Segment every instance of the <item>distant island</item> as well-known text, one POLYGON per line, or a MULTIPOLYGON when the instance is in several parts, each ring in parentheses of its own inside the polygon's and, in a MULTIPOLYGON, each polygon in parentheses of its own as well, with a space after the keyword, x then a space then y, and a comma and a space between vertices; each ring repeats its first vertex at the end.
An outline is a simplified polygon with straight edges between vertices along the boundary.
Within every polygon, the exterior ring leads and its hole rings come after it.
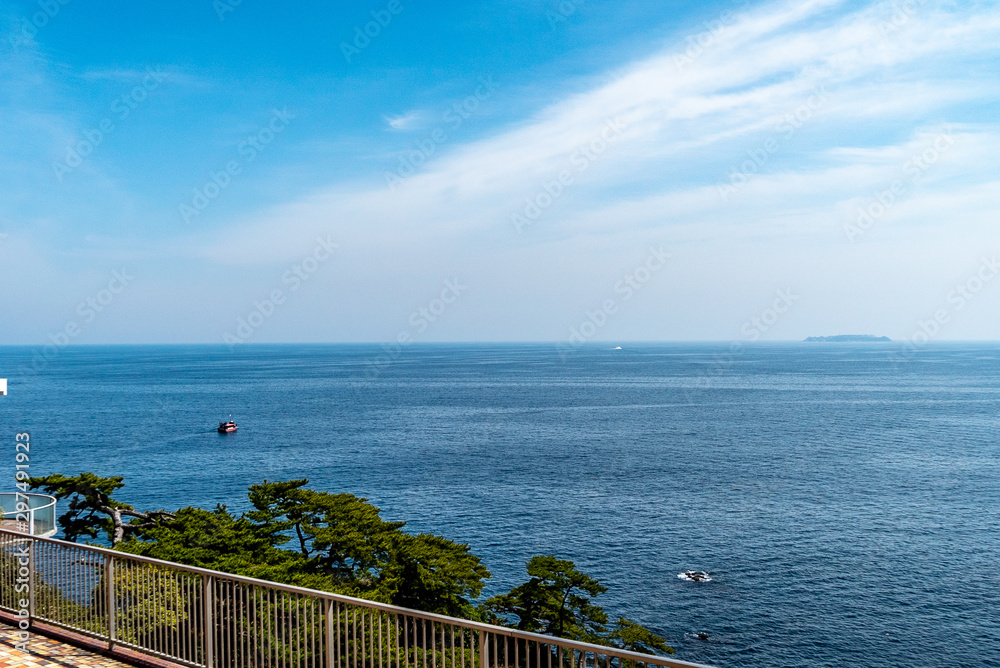
POLYGON ((885 336, 878 337, 873 335, 838 335, 834 336, 827 336, 809 337, 805 339, 805 342, 891 342, 891 339, 885 336))

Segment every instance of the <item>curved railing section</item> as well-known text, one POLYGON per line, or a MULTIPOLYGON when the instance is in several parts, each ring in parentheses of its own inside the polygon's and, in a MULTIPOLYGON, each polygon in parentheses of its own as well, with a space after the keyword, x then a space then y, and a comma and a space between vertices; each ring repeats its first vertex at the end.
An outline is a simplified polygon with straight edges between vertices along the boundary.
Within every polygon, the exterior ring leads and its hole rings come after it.
POLYGON ((31 607, 20 616, 106 641, 110 650, 119 645, 194 668, 707 668, 698 664, 530 633, 318 591, 166 562, 105 549, 0 530, 0 609, 19 615, 15 583, 29 571, 31 607))
POLYGON ((0 493, 0 511, 2 511, 2 520, 0 520, 0 528, 42 537, 51 537, 57 533, 56 516, 56 498, 45 494, 29 493, 0 493))

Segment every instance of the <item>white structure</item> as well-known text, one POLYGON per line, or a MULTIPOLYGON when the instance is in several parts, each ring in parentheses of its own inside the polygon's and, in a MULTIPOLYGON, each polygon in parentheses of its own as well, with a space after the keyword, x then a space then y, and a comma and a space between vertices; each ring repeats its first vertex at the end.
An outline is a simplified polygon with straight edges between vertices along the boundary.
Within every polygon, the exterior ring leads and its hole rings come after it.
POLYGON ((6 395, 7 393, 7 379, 0 379, 0 396, 6 395))
POLYGON ((0 528, 11 531, 17 531, 35 536, 50 537, 56 534, 58 530, 56 520, 56 498, 48 495, 32 493, 0 493, 0 528))

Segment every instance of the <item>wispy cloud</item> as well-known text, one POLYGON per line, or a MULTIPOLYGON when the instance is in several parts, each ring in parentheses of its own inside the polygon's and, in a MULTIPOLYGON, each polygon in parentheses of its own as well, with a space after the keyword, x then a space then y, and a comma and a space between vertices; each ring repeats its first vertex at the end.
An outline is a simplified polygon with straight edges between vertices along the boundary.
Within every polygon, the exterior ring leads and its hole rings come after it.
MULTIPOLYGON (((838 206, 829 184, 858 184, 850 168, 830 164, 856 149, 902 151, 928 117, 940 116, 960 104, 978 104, 995 96, 994 79, 955 79, 964 61, 997 53, 1000 15, 997 7, 975 6, 972 11, 925 3, 898 28, 887 30, 882 6, 846 11, 838 1, 776 3, 747 13, 690 64, 679 69, 676 61, 686 42, 620 72, 602 86, 554 104, 520 127, 444 152, 393 194, 367 183, 343 183, 298 202, 280 206, 257 219, 238 221, 243 232, 239 257, 246 261, 264 260, 294 251, 283 243, 290 229, 319 230, 332 216, 380 236, 390 231, 399 238, 430 233, 467 233, 488 228, 511 232, 508 219, 524 200, 567 167, 575 152, 593 142, 609 119, 619 119, 627 128, 617 144, 583 173, 535 227, 539 235, 593 216, 594 207, 620 212, 642 201, 701 199, 701 216, 714 221, 776 216, 783 202, 773 200, 760 210, 733 209, 719 201, 713 190, 761 139, 775 134, 783 139, 782 147, 756 180, 758 190, 779 181, 806 189, 801 177, 811 175, 827 184, 825 197, 811 202, 818 211, 838 206), (830 99, 785 136, 781 120, 792 116, 821 85, 830 99), (889 143, 878 149, 880 132, 889 143)), ((618 229, 649 224, 646 218, 612 217, 605 223, 618 229)), ((408 117, 386 120, 406 128, 408 117)), ((998 131, 991 126, 980 131, 989 139, 998 131)), ((674 217, 661 215, 664 226, 674 217)))
MULTIPOLYGON (((437 124, 418 110, 365 117, 366 132, 306 135, 293 151, 246 178, 275 179, 270 191, 284 193, 282 170, 297 175, 322 169, 347 141, 365 146, 363 162, 347 177, 275 205, 253 205, 234 215, 220 205, 196 227, 169 226, 187 189, 169 202, 157 243, 113 229, 93 229, 76 250, 52 252, 22 232, 58 229, 51 216, 30 211, 9 226, 7 249, 35 258, 59 276, 61 262, 119 257, 165 266, 152 303, 185 287, 177 313, 216 313, 215 298, 200 284, 227 274, 267 282, 271 272, 299 259, 318 236, 334 235, 343 252, 311 285, 316 295, 297 323, 310 325, 314 340, 328 335, 322 324, 385 322, 386 336, 399 330, 393 314, 412 311, 406 297, 454 270, 474 287, 461 305, 471 316, 465 338, 496 338, 516 330, 521 338, 564 338, 563 317, 571 324, 618 272, 636 266, 635 250, 668 243, 676 259, 642 298, 653 305, 615 321, 632 338, 694 338, 737 334, 748 304, 795 279, 804 301, 796 311, 822 323, 837 316, 850 325, 865 286, 893 286, 888 309, 866 306, 889 324, 935 302, 926 296, 964 271, 963 264, 994 238, 1000 188, 1000 127, 992 111, 997 104, 1000 7, 983 3, 923 2, 862 5, 834 0, 788 1, 748 8, 694 50, 687 31, 676 34, 661 51, 613 71, 591 74, 589 89, 577 81, 565 83, 573 93, 487 134, 470 124, 431 151, 418 149, 437 124), (843 229, 897 180, 907 186, 862 237, 850 239, 843 229), (914 178, 906 171, 907 160, 922 154, 946 126, 954 132, 954 145, 914 178), (403 150, 420 154, 407 178, 390 190, 382 169, 395 170, 403 150), (541 214, 523 229, 511 224, 533 202, 541 214), (685 313, 704 321, 688 330, 673 329, 685 313), (342 319, 333 303, 357 316, 342 319), (604 135, 610 123, 617 128, 612 142, 604 135), (842 276, 845 284, 830 287, 830 276, 842 276)), ((0 136, 8 192, 0 190, 0 204, 33 202, 30 183, 50 176, 37 155, 55 155, 86 126, 46 101, 45 70, 33 62, 16 69, 17 86, 0 103, 9 127, 0 136)), ((129 189, 97 172, 83 188, 130 210, 129 189)), ((91 82, 133 80, 141 70, 106 68, 75 75, 91 82)), ((496 104, 523 109, 517 80, 497 92, 496 104)), ((228 127, 236 137, 257 127, 226 109, 228 127)), ((226 298, 239 298, 245 284, 231 281, 226 298)), ((312 122, 303 108, 301 131, 312 122)))
POLYGON ((416 111, 411 111, 401 116, 385 116, 383 117, 390 128, 394 130, 403 131, 410 130, 420 123, 423 115, 416 111))

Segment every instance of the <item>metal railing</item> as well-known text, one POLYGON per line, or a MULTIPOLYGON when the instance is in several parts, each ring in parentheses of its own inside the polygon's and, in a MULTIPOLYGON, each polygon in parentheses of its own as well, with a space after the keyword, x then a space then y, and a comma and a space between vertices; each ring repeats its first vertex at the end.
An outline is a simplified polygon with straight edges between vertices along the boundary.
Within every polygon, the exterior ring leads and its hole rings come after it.
POLYGON ((17 583, 30 582, 29 619, 106 641, 110 649, 120 646, 196 668, 708 668, 691 663, 531 633, 235 575, 0 529, 0 609, 18 615, 25 595, 17 583))
POLYGON ((29 493, 0 493, 0 513, 2 513, 2 522, 0 528, 23 530, 32 535, 47 537, 54 535, 57 531, 56 522, 56 498, 45 494, 29 493))

